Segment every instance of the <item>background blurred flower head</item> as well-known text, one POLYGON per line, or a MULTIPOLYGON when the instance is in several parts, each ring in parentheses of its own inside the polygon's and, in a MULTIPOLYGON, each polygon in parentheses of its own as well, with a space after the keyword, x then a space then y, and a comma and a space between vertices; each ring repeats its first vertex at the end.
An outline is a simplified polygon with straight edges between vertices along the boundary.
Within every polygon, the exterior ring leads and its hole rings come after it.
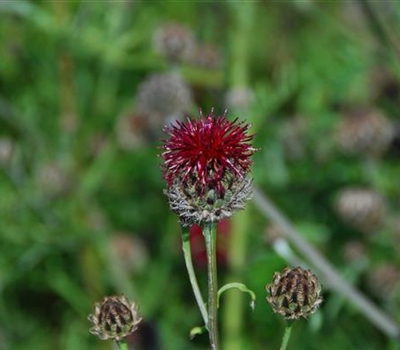
POLYGON ((66 195, 71 189, 73 184, 70 176, 68 172, 56 162, 49 162, 39 167, 37 176, 37 180, 40 191, 50 198, 54 198, 66 195))
POLYGON ((344 152, 352 155, 375 156, 379 156, 385 152, 393 138, 394 132, 393 126, 383 113, 377 110, 366 108, 356 108, 345 114, 345 115, 338 125, 337 132, 337 140, 340 147, 344 152))
POLYGON ((142 148, 146 146, 148 141, 148 120, 143 116, 139 114, 135 113, 135 111, 130 111, 132 112, 122 114, 117 120, 115 127, 116 137, 118 145, 124 150, 136 150, 142 148))
POLYGON ((192 31, 187 27, 181 24, 173 22, 163 24, 156 29, 153 36, 153 45, 156 52, 166 59, 172 62, 178 62, 183 61, 190 57, 195 47, 195 39, 192 31))
POLYGON ((381 300, 389 300, 396 296, 396 292, 400 291, 399 290, 400 284, 400 270, 395 264, 388 262, 376 266, 372 268, 368 271, 367 280, 367 287, 373 295, 381 300))
POLYGON ((132 234, 121 232, 115 232, 110 239, 110 247, 115 256, 126 270, 129 274, 130 273, 142 272, 148 263, 149 256, 148 250, 145 244, 139 236, 132 234))
POLYGON ((163 126, 172 120, 179 119, 190 109, 193 103, 191 89, 178 74, 173 74, 168 73, 164 74, 154 74, 150 76, 138 86, 136 110, 138 114, 146 117, 150 128, 154 131, 161 130, 163 126))
POLYGON ((212 44, 208 44, 198 43, 195 48, 192 52, 189 58, 189 63, 195 67, 208 70, 217 70, 222 68, 223 64, 223 58, 220 49, 216 46, 212 44))
POLYGON ((7 137, 0 137, 0 166, 4 167, 8 166, 12 159, 13 155, 15 151, 15 144, 13 140, 11 138, 7 137))
POLYGON ((377 192, 371 189, 358 187, 348 187, 339 192, 336 203, 336 210, 341 219, 345 222, 365 233, 371 233, 381 228, 385 221, 386 205, 382 196, 377 192))

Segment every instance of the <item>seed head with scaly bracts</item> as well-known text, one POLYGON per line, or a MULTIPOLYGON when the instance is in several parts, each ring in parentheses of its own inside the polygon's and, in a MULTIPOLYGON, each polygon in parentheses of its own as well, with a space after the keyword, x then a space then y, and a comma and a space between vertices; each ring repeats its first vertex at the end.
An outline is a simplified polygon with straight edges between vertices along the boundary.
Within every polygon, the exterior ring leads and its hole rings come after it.
POLYGON ((169 199, 171 208, 180 218, 182 223, 189 224, 215 221, 231 216, 233 212, 244 207, 244 202, 251 198, 252 189, 251 180, 247 178, 252 162, 250 158, 256 150, 251 145, 252 135, 247 134, 250 125, 236 119, 232 122, 228 120, 225 113, 221 116, 215 116, 212 110, 209 115, 204 116, 201 111, 198 119, 189 118, 185 121, 178 121, 173 125, 163 130, 171 137, 164 141, 164 151, 161 155, 164 161, 164 177, 167 183, 166 193, 169 199))
POLYGON ((292 268, 287 267, 280 273, 275 273, 271 284, 267 285, 266 288, 269 293, 267 300, 272 307, 275 313, 279 313, 288 320, 293 320, 313 314, 322 302, 322 297, 321 286, 316 276, 309 270, 305 270, 300 267, 292 268))
POLYGON ((88 318, 95 326, 89 330, 92 334, 96 335, 103 340, 111 339, 119 341, 137 330, 138 326, 142 319, 139 317, 137 304, 130 302, 123 294, 121 297, 113 296, 105 297, 101 303, 95 303, 95 313, 88 316, 88 318))

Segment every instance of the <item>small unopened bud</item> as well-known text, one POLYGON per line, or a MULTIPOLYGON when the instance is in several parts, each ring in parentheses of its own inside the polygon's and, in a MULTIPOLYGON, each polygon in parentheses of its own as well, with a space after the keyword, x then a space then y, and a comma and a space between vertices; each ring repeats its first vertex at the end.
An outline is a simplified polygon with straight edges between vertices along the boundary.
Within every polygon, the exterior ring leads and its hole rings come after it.
POLYGON ((139 324, 142 320, 138 313, 138 309, 137 304, 131 302, 123 295, 121 296, 113 296, 105 297, 101 303, 95 303, 95 313, 88 316, 88 318, 94 325, 94 327, 90 329, 90 333, 97 335, 101 340, 111 339, 119 341, 137 330, 139 324))
POLYGON ((288 320, 293 320, 310 315, 315 313, 322 301, 322 288, 316 276, 309 270, 304 270, 300 267, 292 268, 287 267, 280 273, 274 273, 273 282, 265 287, 269 294, 267 300, 271 305, 275 313, 279 313, 288 320))

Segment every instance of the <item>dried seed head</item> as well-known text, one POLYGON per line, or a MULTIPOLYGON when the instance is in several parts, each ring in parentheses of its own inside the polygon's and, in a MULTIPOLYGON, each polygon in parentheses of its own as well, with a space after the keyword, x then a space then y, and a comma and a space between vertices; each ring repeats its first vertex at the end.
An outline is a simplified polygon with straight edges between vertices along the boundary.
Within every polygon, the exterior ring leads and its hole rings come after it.
POLYGON ((381 195, 373 190, 363 188, 351 187, 343 190, 338 194, 336 206, 336 210, 343 221, 363 232, 367 233, 371 233, 379 229, 384 224, 386 208, 385 203, 381 195))
POLYGON ((88 316, 88 318, 95 326, 89 330, 91 333, 98 336, 101 340, 112 339, 118 341, 137 330, 139 322, 142 320, 138 313, 138 308, 136 304, 130 302, 123 294, 121 297, 113 296, 105 297, 101 303, 95 303, 95 313, 88 316))
POLYGON ((293 268, 286 267, 281 273, 275 273, 271 284, 267 285, 266 288, 269 293, 267 300, 272 307, 275 313, 279 313, 288 320, 293 320, 310 315, 315 313, 322 301, 322 288, 316 276, 309 270, 303 270, 301 267, 293 268))
POLYGON ((393 138, 394 133, 392 123, 379 111, 364 109, 359 109, 347 114, 341 122, 339 123, 337 133, 337 140, 339 145, 345 153, 369 156, 378 156, 385 152, 393 138))
POLYGON ((185 60, 192 54, 195 46, 195 39, 191 30, 183 25, 176 23, 166 23, 156 29, 154 33, 153 40, 154 49, 163 57, 172 62, 177 62, 185 60))

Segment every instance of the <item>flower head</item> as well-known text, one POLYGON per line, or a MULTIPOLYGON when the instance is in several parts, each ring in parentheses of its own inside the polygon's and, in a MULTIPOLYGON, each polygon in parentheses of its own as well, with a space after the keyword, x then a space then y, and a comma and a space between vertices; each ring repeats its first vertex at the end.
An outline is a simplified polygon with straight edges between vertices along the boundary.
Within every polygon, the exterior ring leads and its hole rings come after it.
POLYGON ((179 177, 183 182, 190 177, 196 177, 195 184, 201 187, 206 186, 215 187, 220 194, 223 190, 221 182, 226 173, 231 173, 234 177, 243 178, 249 172, 252 162, 249 157, 256 151, 249 142, 253 139, 253 135, 247 135, 247 131, 251 125, 240 122, 236 119, 232 122, 227 119, 225 114, 216 118, 212 112, 205 118, 201 112, 199 120, 187 118, 186 122, 178 121, 171 127, 166 127, 164 131, 170 135, 170 139, 164 142, 165 151, 162 155, 164 160, 165 178, 169 186, 173 183, 174 178, 179 177))
POLYGON ((101 340, 111 339, 119 341, 137 330, 137 326, 142 319, 138 316, 138 308, 136 304, 130 302, 123 294, 121 297, 113 296, 105 297, 101 303, 95 303, 95 313, 88 316, 88 318, 95 326, 89 330, 91 333, 97 335, 101 340))
POLYGON ((300 267, 294 268, 287 267, 280 273, 275 273, 271 284, 267 285, 266 288, 270 295, 266 299, 271 305, 275 313, 279 313, 287 319, 292 320, 307 316, 314 313, 322 302, 322 291, 321 286, 316 276, 309 270, 305 270, 300 267))
POLYGON ((164 177, 167 183, 166 193, 169 198, 172 210, 178 214, 182 221, 187 221, 187 225, 204 221, 214 221, 230 216, 233 210, 237 210, 243 208, 243 202, 251 198, 251 180, 247 179, 252 162, 250 158, 256 150, 250 143, 254 135, 247 134, 250 125, 236 119, 231 122, 226 117, 226 113, 221 116, 214 116, 213 112, 206 116, 201 113, 199 119, 188 118, 184 121, 178 121, 163 130, 171 137, 164 141, 164 150, 162 154, 164 171, 164 177))

